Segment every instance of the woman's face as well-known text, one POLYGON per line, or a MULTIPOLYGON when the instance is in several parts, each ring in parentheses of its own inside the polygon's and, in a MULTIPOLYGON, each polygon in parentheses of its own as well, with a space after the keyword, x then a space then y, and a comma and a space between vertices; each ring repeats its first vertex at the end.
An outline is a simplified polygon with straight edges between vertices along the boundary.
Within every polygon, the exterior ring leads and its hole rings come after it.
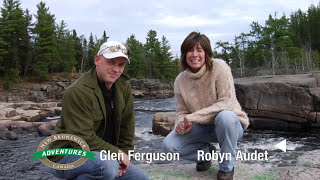
POLYGON ((198 43, 194 45, 194 47, 189 50, 186 55, 186 61, 188 65, 189 65, 191 69, 194 73, 198 72, 200 68, 204 65, 205 61, 205 52, 203 48, 201 47, 200 43, 198 43))

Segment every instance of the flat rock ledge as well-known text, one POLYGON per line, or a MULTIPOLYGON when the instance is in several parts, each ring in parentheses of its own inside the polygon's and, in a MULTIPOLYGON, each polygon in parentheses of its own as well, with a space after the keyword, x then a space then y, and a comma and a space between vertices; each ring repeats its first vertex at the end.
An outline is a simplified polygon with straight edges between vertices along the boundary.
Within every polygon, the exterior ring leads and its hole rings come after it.
POLYGON ((243 109, 250 116, 250 128, 257 129, 264 129, 297 132, 320 133, 320 74, 317 72, 307 74, 287 75, 263 76, 259 76, 235 79, 235 86, 237 98, 243 109))
POLYGON ((54 102, 43 103, 25 102, 21 103, 0 103, 0 139, 5 139, 14 140, 18 139, 17 133, 32 132, 36 131, 42 136, 47 136, 51 135, 54 129, 57 120, 46 122, 38 122, 45 119, 48 117, 60 115, 61 111, 60 103, 54 102))

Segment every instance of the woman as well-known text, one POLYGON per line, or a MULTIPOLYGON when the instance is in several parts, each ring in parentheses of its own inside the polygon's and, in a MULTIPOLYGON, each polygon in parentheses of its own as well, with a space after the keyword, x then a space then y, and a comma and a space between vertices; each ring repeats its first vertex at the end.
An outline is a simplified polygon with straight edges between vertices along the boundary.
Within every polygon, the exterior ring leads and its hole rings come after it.
POLYGON ((230 67, 222 59, 213 59, 213 52, 211 48, 210 41, 205 35, 196 32, 192 32, 186 37, 181 46, 181 52, 180 65, 184 71, 179 74, 176 79, 174 85, 174 89, 176 100, 176 104, 177 118, 174 130, 164 139, 163 148, 167 151, 180 153, 180 157, 189 160, 197 162, 196 169, 199 171, 204 171, 209 169, 211 165, 211 161, 197 156, 202 152, 206 153, 210 152, 214 149, 210 142, 218 142, 220 147, 220 158, 224 153, 225 157, 219 159, 219 171, 217 175, 218 180, 233 178, 235 157, 235 151, 238 141, 243 135, 243 131, 248 127, 249 123, 247 115, 243 112, 239 103, 236 98, 235 89, 230 67))

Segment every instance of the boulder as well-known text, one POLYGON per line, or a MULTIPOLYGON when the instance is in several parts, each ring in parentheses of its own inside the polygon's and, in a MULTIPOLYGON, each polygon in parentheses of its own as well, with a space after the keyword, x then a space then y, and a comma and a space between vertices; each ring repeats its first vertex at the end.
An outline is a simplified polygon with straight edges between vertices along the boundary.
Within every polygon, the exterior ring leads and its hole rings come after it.
POLYGON ((315 78, 313 74, 301 74, 297 75, 262 76, 240 78, 235 78, 235 86, 237 98, 243 109, 249 115, 251 123, 250 127, 259 129, 265 126, 269 129, 270 127, 279 129, 279 125, 284 128, 281 130, 293 130, 308 131, 318 129, 319 125, 318 119, 320 119, 317 114, 320 114, 320 87, 318 87, 317 79, 315 78))
POLYGON ((154 134, 159 135, 165 136, 170 133, 173 128, 175 124, 176 114, 175 112, 159 112, 154 114, 152 129, 154 134))
POLYGON ((55 128, 56 124, 58 121, 59 120, 54 120, 49 122, 43 123, 37 128, 37 129, 40 136, 50 136, 52 135, 55 128))

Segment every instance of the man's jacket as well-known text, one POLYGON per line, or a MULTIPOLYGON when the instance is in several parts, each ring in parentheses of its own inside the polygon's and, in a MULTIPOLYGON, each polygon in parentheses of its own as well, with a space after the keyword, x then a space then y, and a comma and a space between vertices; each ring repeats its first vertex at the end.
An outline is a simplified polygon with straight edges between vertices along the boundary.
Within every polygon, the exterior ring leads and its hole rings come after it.
MULTIPOLYGON (((55 129, 54 134, 66 133, 75 135, 86 141, 91 151, 110 150, 111 153, 117 153, 119 148, 126 153, 134 148, 133 142, 135 127, 135 114, 133 105, 133 101, 129 79, 126 75, 122 74, 115 82, 116 87, 114 101, 114 131, 117 145, 113 145, 103 140, 106 124, 106 112, 104 98, 98 83, 96 69, 93 68, 76 81, 68 88, 64 94, 62 104, 62 111, 60 120, 57 123, 55 129)), ((49 149, 62 148, 74 148, 81 149, 79 145, 70 141, 56 141, 50 144, 49 149)), ((49 159, 56 161, 63 156, 57 156, 49 159)))

